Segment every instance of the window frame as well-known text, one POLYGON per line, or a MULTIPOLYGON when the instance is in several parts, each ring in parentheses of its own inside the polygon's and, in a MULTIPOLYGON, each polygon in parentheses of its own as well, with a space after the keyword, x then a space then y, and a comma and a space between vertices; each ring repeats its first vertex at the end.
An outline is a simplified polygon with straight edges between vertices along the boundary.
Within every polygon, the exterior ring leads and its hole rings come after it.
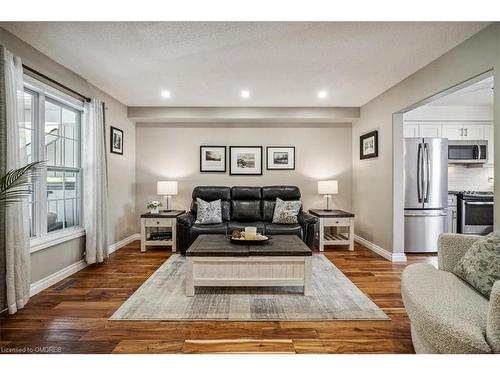
POLYGON ((51 166, 45 165, 40 171, 39 176, 34 185, 34 192, 33 201, 35 202, 33 211, 35 236, 30 238, 30 249, 31 253, 86 235, 82 225, 84 218, 83 206, 82 202, 83 196, 82 138, 86 114, 86 109, 82 102, 64 93, 29 76, 24 75, 25 92, 29 92, 33 97, 32 110, 32 142, 35 146, 32 150, 32 160, 47 160, 45 145, 45 101, 49 102, 76 113, 78 147, 74 156, 78 158, 77 167, 51 166), (47 226, 47 210, 48 206, 47 191, 47 175, 49 171, 76 172, 76 186, 75 190, 79 224, 68 228, 63 228, 49 232, 47 226))

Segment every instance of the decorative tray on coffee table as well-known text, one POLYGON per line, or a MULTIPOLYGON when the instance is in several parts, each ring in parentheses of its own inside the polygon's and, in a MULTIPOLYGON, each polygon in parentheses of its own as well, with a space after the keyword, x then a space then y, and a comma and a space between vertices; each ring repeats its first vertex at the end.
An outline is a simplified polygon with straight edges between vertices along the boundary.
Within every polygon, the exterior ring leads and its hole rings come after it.
POLYGON ((271 238, 271 236, 267 236, 259 234, 257 234, 258 238, 252 239, 245 239, 244 234, 244 232, 238 232, 239 238, 237 235, 235 238, 235 234, 233 231, 233 234, 226 237, 230 240, 230 242, 234 244, 245 245, 258 245, 268 243, 271 238))

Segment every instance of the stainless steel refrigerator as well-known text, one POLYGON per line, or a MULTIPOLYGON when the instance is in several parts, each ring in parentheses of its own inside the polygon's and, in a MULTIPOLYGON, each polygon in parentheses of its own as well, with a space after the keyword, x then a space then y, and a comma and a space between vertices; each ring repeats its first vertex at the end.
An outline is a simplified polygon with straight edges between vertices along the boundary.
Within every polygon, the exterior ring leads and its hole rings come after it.
POLYGON ((444 138, 406 138, 404 151, 405 163, 405 203, 404 224, 405 252, 409 253, 416 252, 437 252, 438 235, 446 231, 447 221, 448 168, 448 140, 444 138))

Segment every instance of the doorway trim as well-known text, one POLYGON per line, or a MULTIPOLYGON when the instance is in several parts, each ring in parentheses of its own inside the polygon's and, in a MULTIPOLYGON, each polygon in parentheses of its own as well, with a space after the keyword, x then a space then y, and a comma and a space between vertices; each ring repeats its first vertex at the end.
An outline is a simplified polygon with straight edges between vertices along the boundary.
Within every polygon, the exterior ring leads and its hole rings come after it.
POLYGON ((393 114, 392 119, 393 124, 392 128, 393 136, 393 254, 399 254, 401 259, 406 258, 404 251, 404 161, 402 157, 404 149, 403 115, 408 112, 422 106, 455 92, 463 88, 492 76, 494 76, 494 70, 490 69, 486 71, 461 82, 437 93, 428 97, 393 114))

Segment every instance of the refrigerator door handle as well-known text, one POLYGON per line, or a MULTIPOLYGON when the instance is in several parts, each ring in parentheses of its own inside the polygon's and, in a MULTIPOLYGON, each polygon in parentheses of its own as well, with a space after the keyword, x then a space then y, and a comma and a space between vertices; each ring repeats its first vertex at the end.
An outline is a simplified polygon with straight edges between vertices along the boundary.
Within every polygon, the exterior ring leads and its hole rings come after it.
POLYGON ((421 174, 422 174, 421 170, 422 164, 422 144, 420 143, 418 144, 417 163, 417 194, 418 202, 422 204, 421 188, 422 178, 421 174))
POLYGON ((424 146, 425 164, 425 171, 426 169, 425 178, 425 184, 424 203, 428 203, 429 194, 430 178, 430 165, 429 148, 429 144, 425 142, 424 146))

